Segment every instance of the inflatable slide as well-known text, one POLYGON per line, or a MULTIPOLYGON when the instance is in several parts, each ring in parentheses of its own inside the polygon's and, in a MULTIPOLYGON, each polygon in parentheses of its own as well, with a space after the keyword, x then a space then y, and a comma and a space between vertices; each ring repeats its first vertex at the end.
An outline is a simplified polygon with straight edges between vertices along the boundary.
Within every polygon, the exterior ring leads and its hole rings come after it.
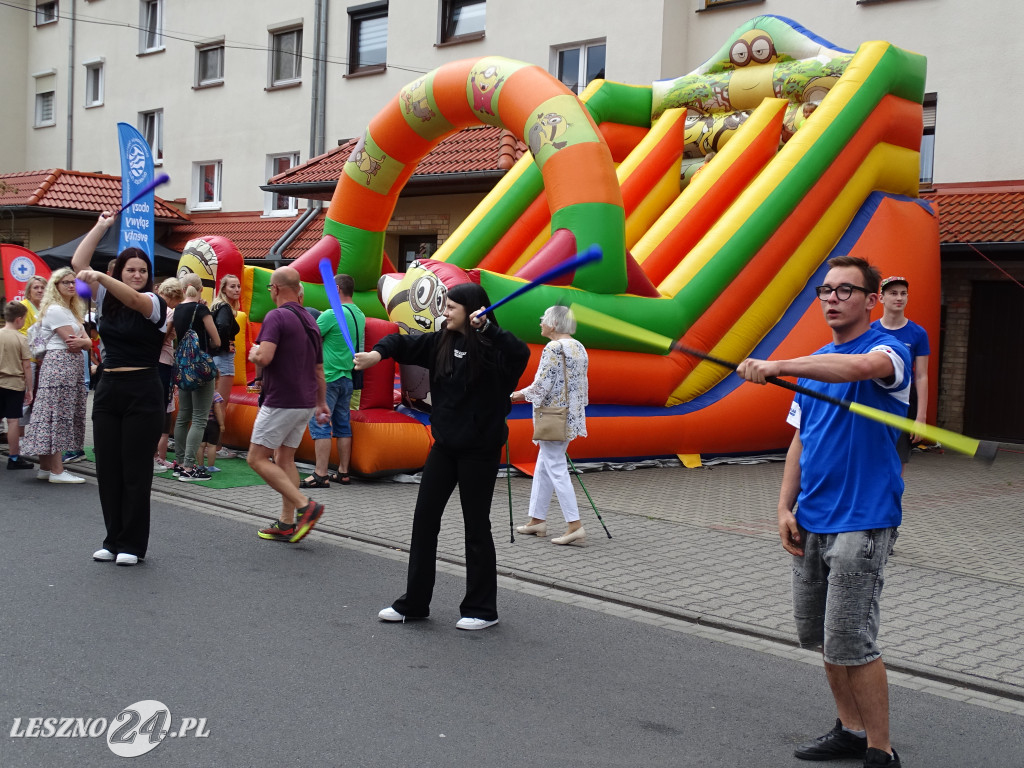
MULTIPOLYGON (((561 260, 598 243, 605 257, 558 284, 541 286, 496 310, 496 320, 532 345, 533 359, 522 384, 532 379, 542 346, 537 319, 553 303, 578 303, 729 360, 807 354, 830 339, 815 293, 831 256, 842 253, 864 256, 886 273, 906 275, 914 285, 916 320, 938 339, 939 273, 937 215, 917 197, 925 58, 885 42, 865 42, 855 52, 839 48, 784 17, 760 16, 741 26, 705 63, 687 75, 642 86, 595 80, 579 99, 540 67, 495 56, 452 62, 410 83, 375 116, 345 166, 327 214, 323 241, 294 262, 307 284, 306 304, 327 307, 317 267, 323 257, 356 279, 356 300, 368 315, 367 342, 390 330, 417 333, 438 330, 446 286, 469 280, 479 282, 495 302, 561 260), (383 252, 384 235, 402 187, 431 148, 457 129, 483 123, 503 126, 530 146, 527 153, 429 260, 415 263, 405 275, 394 275, 383 252)), ((590 353, 589 436, 572 443, 573 459, 609 459, 707 453, 749 453, 780 449, 789 443, 787 392, 741 383, 725 369, 684 355, 643 353, 618 335, 582 325, 577 334, 590 353)), ((356 418, 353 469, 367 475, 411 469, 423 463, 430 438, 423 371, 403 370, 397 393, 392 384, 393 370, 380 365, 368 379, 356 418)), ((268 309, 269 270, 246 268, 243 275, 249 340, 268 309)), ((510 417, 510 458, 521 467, 534 461, 529 406, 516 406, 510 417)), ((239 395, 228 422, 237 440, 251 423, 252 410, 239 395)))

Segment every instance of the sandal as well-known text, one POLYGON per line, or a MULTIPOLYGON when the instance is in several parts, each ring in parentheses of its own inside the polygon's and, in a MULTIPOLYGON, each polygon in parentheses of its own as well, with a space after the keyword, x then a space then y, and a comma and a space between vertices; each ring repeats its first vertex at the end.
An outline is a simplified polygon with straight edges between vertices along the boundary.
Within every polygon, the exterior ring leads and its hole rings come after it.
POLYGON ((330 488, 330 479, 328 475, 319 475, 314 472, 311 477, 300 480, 299 487, 304 489, 311 488, 330 488))
POLYGON ((351 485, 351 480, 348 473, 340 473, 336 471, 329 474, 328 479, 331 481, 344 485, 351 485))

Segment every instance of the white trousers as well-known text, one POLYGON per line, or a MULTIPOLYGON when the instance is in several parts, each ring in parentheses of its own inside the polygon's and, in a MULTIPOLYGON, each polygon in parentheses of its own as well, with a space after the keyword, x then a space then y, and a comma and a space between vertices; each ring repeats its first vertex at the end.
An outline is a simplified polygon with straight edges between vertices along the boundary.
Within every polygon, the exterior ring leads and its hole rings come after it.
POLYGON ((553 491, 557 496, 559 504, 566 522, 572 522, 580 519, 577 501, 567 466, 566 451, 569 441, 539 441, 539 451, 531 491, 529 514, 534 519, 545 520, 553 491))

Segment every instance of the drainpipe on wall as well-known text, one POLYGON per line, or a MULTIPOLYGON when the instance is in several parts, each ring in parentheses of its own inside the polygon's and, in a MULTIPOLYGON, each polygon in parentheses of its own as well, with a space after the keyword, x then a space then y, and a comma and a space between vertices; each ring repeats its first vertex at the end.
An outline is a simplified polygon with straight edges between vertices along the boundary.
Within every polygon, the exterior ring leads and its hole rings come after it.
MULTIPOLYGON (((324 64, 326 57, 328 32, 327 19, 327 0, 316 0, 314 16, 314 48, 316 54, 313 63, 309 159, 323 154, 325 148, 326 98, 326 70, 324 64)), ((279 265, 284 261, 284 252, 304 230, 322 209, 324 203, 320 200, 310 201, 307 208, 270 249, 267 258, 279 265)))
POLYGON ((66 155, 65 169, 73 170, 73 127, 75 52, 76 10, 75 0, 71 0, 70 30, 69 34, 68 69, 67 124, 66 155))

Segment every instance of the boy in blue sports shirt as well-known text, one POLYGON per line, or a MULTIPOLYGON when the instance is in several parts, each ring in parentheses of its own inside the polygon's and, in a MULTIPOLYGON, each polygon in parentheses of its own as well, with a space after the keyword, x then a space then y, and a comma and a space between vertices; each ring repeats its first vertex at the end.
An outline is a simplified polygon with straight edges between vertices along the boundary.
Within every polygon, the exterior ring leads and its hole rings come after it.
MULTIPOLYGON (((890 743, 887 676, 876 642, 880 618, 879 597, 884 580, 884 567, 902 517, 902 465, 896 449, 897 430, 812 397, 796 395, 787 421, 797 428, 787 455, 778 508, 778 525, 783 548, 792 555, 794 614, 801 646, 822 648, 826 673, 839 716, 832 731, 795 749, 795 756, 809 761, 863 757, 865 768, 902 766, 890 743)), ((746 380, 763 385, 769 376, 797 376, 801 385, 836 398, 857 402, 902 416, 907 412, 911 362, 908 350, 886 333, 870 328, 870 313, 879 301, 880 273, 862 259, 843 255, 829 260, 830 269, 817 292, 834 341, 808 357, 770 361, 747 359, 738 366, 737 373, 746 380)))
MULTIPOLYGON (((921 424, 926 423, 928 399, 928 367, 930 348, 927 332, 921 326, 906 318, 905 311, 909 296, 909 282, 905 277, 891 276, 881 280, 881 302, 884 312, 883 317, 871 323, 872 328, 888 333, 896 338, 908 348, 912 361, 910 394, 908 416, 921 424)), ((903 464, 907 464, 912 445, 920 440, 919 436, 901 433, 897 447, 903 464)))

